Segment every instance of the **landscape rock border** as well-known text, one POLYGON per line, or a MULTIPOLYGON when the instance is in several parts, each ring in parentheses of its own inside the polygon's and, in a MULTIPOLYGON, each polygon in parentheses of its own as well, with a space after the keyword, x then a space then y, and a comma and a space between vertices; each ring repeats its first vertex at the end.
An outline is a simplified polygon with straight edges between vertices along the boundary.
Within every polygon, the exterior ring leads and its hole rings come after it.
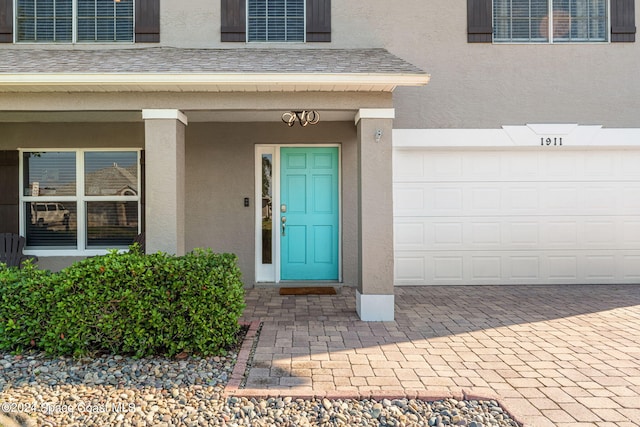
POLYGON ((237 358, 236 365, 223 392, 223 397, 228 399, 232 397, 262 400, 277 398, 287 398, 309 400, 371 400, 379 402, 386 400, 414 399, 429 402, 443 401, 453 399, 457 401, 495 401, 511 419, 523 427, 531 427, 522 420, 514 408, 510 408, 498 394, 488 392, 462 388, 453 390, 442 388, 418 389, 404 389, 364 392, 336 391, 298 392, 294 389, 288 388, 279 389, 277 388, 261 389, 243 388, 245 378, 252 363, 253 354, 257 345, 262 327, 262 321, 254 321, 247 323, 240 323, 249 327, 237 358))

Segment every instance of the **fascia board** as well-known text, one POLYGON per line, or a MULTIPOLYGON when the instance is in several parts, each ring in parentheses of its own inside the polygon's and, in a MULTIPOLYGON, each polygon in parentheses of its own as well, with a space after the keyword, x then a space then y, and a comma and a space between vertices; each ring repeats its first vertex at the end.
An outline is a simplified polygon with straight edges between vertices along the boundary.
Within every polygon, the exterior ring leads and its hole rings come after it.
POLYGON ((144 90, 145 85, 153 85, 155 89, 159 85, 175 86, 202 85, 228 86, 231 88, 235 85, 254 85, 279 87, 285 85, 325 86, 329 85, 342 86, 364 85, 383 86, 423 86, 428 84, 430 78, 428 74, 291 74, 284 73, 258 74, 251 73, 243 74, 234 73, 226 74, 210 74, 148 73, 110 73, 106 74, 86 73, 0 73, 0 86, 79 86, 107 86, 111 85, 123 87, 131 86, 144 90))

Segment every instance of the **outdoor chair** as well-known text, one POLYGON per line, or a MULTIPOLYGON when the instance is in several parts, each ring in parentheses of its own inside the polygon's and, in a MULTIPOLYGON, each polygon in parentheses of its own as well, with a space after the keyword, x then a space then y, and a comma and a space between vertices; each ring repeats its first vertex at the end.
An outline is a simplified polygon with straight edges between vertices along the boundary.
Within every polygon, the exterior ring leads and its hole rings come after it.
POLYGON ((23 254, 23 250, 25 245, 25 238, 17 234, 11 233, 0 233, 0 263, 3 263, 10 267, 22 267, 22 263, 28 259, 33 259, 34 261, 38 261, 38 257, 23 254))

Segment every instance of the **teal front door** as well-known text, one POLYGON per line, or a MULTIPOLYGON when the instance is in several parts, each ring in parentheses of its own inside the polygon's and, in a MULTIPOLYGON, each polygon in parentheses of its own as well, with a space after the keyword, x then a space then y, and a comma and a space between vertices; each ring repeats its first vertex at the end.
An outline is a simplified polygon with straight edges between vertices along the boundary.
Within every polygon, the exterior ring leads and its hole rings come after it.
POLYGON ((281 240, 281 280, 339 280, 339 183, 338 160, 339 152, 337 147, 321 147, 307 148, 294 147, 281 149, 281 204, 279 214, 281 218, 280 236, 281 240))

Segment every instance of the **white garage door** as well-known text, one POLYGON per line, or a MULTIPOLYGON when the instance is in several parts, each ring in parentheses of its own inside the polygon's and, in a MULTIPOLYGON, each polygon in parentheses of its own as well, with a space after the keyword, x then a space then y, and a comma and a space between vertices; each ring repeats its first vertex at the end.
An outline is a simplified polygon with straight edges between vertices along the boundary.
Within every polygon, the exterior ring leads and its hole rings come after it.
POLYGON ((636 149, 588 149, 536 150, 518 148, 446 150, 434 148, 395 148, 394 156, 395 281, 397 285, 489 284, 628 283, 640 283, 640 151, 636 149))

